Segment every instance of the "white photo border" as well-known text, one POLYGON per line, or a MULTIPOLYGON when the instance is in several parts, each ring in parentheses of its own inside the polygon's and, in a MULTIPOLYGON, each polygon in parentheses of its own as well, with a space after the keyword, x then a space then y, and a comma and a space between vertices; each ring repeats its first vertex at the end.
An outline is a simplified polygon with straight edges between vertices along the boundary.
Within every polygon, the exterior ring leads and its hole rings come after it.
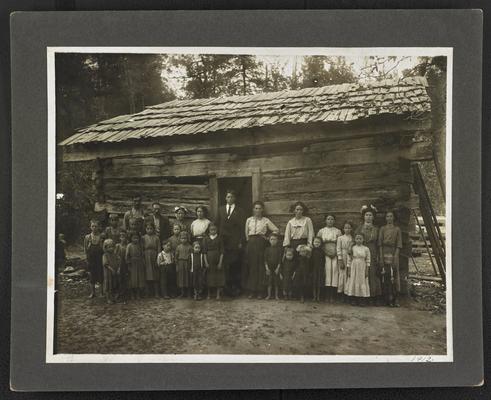
POLYGON ((46 47, 47 53, 48 153, 48 183, 47 190, 48 202, 47 225, 47 304, 46 327, 46 363, 269 363, 402 363, 425 362, 453 362, 452 270, 452 133, 453 47, 337 47, 333 48, 323 47, 139 47, 89 47, 83 46, 75 47, 46 47), (340 56, 368 56, 372 55, 385 56, 447 56, 446 117, 446 258, 446 355, 259 355, 237 354, 76 354, 54 353, 55 313, 55 211, 56 189, 56 111, 55 88, 55 53, 118 53, 161 54, 229 54, 272 55, 317 55, 340 56))

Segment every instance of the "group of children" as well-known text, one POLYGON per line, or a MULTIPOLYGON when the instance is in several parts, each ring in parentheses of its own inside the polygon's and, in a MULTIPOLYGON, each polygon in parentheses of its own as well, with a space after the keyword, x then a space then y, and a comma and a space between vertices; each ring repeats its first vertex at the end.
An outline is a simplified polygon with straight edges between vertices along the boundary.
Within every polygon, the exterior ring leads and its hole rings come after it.
POLYGON ((90 298, 94 297, 96 293, 95 288, 97 283, 103 283, 102 287, 108 303, 113 303, 117 300, 125 301, 146 296, 162 297, 166 299, 173 297, 186 297, 191 293, 196 301, 202 298, 204 289, 208 288, 207 298, 215 291, 216 299, 220 299, 225 281, 225 274, 223 266, 223 245, 217 234, 217 227, 211 223, 208 229, 208 235, 190 244, 190 233, 181 229, 181 225, 177 223, 173 225, 173 235, 161 243, 152 222, 145 223, 145 234, 141 235, 137 230, 126 231, 119 229, 117 215, 110 215, 110 225, 102 233, 99 221, 92 220, 90 226, 91 233, 85 236, 84 245, 91 285, 90 298))
MULTIPOLYGON (((222 296, 225 283, 224 247, 216 225, 210 222, 206 234, 192 240, 189 233, 177 222, 172 227, 172 236, 161 242, 152 222, 146 221, 144 235, 135 230, 126 231, 119 229, 118 215, 111 215, 109 227, 102 232, 96 219, 90 222, 91 233, 85 236, 84 244, 91 284, 90 298, 95 296, 95 283, 101 283, 108 303, 152 296, 166 298, 191 296, 196 300, 214 295, 218 301, 222 296)), ((378 296, 370 287, 371 269, 376 268, 375 275, 380 281, 387 305, 397 306, 396 299, 398 272, 399 243, 389 248, 387 237, 391 240, 398 235, 400 243, 400 230, 393 225, 394 214, 390 212, 386 214, 388 224, 377 232, 376 251, 364 245, 365 235, 362 228, 355 231, 350 220, 343 223, 343 232, 334 226, 334 216, 326 215, 326 226, 320 230, 311 243, 299 245, 295 248, 281 246, 278 233, 274 231, 269 237, 269 245, 264 251, 264 288, 267 293, 265 299, 280 299, 280 291, 286 300, 297 298, 302 302, 311 294, 314 301, 320 301, 323 296, 329 303, 341 298, 355 305, 365 305, 368 299, 378 296)))
POLYGON ((338 235, 333 247, 331 240, 323 242, 321 234, 313 238, 312 247, 307 244, 301 244, 295 249, 291 247, 281 248, 278 242, 278 236, 275 232, 269 237, 270 246, 266 248, 264 257, 267 280, 267 299, 271 298, 274 290, 274 299, 279 299, 279 291, 282 290, 284 299, 299 298, 302 303, 311 292, 313 300, 319 302, 323 293, 327 302, 332 302, 337 298, 337 294, 343 294, 350 297, 353 304, 358 304, 358 298, 369 297, 368 278, 368 269, 370 265, 370 250, 363 245, 363 234, 356 234, 353 241, 352 233, 354 225, 348 221, 344 224, 344 235, 338 235))

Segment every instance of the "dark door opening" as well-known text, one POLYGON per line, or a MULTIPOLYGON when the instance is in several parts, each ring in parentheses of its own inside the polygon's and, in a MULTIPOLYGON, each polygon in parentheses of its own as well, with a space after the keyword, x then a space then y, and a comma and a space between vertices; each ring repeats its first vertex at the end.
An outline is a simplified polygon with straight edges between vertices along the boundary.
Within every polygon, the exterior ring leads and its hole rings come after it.
POLYGON ((236 192, 236 204, 244 210, 247 216, 252 215, 252 177, 235 177, 233 178, 217 178, 218 194, 218 205, 221 206, 225 204, 225 200, 226 192, 229 188, 236 192))

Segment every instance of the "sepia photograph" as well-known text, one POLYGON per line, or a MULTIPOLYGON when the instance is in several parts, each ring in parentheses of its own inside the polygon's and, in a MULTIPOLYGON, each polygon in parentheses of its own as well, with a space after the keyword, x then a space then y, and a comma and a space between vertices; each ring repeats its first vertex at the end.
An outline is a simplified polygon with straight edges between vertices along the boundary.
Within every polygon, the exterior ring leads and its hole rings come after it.
POLYGON ((403 362, 452 361, 451 244, 451 154, 452 48, 122 48, 48 47, 48 92, 51 167, 48 281, 47 362, 403 362))

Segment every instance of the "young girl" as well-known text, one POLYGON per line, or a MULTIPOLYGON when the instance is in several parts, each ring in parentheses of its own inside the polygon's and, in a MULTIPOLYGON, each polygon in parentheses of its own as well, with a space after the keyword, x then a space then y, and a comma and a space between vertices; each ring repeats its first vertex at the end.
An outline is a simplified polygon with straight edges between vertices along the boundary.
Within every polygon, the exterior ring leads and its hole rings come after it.
POLYGON ((102 260, 104 272, 104 291, 106 295, 106 299, 108 304, 114 303, 114 297, 113 289, 115 289, 117 278, 119 271, 120 262, 118 257, 115 253, 115 247, 114 243, 112 239, 106 239, 103 243, 103 250, 104 252, 102 260))
POLYGON ((354 238, 355 243, 352 247, 352 254, 348 254, 347 274, 348 276, 347 288, 346 292, 348 296, 352 296, 352 300, 351 304, 355 305, 357 304, 364 305, 363 299, 370 297, 369 282, 369 273, 371 258, 371 256, 369 248, 363 245, 364 237, 362 233, 357 233, 354 238))
POLYGON ((160 295, 165 299, 169 299, 168 291, 169 281, 169 273, 173 268, 175 271, 174 256, 171 245, 169 241, 166 241, 162 243, 163 250, 158 254, 157 260, 157 264, 159 268, 160 295))
POLYGON ((312 270, 313 292, 313 300, 319 302, 320 300, 320 293, 325 284, 325 255, 324 251, 322 247, 322 239, 319 237, 315 237, 313 241, 312 258, 312 270))
POLYGON ((128 277, 128 268, 126 262, 126 249, 128 244, 126 231, 122 230, 120 232, 119 243, 116 244, 115 249, 115 253, 118 258, 120 265, 119 264, 118 285, 118 296, 125 304, 127 299, 128 277))
POLYGON ((109 216, 109 225, 105 230, 105 238, 108 239, 112 239, 115 245, 118 243, 120 238, 119 219, 118 215, 112 212, 109 216))
POLYGON ((279 301, 279 287, 281 283, 280 274, 282 255, 283 251, 281 246, 279 245, 278 234, 272 233, 269 238, 270 246, 266 248, 264 255, 265 269, 266 280, 268 285, 267 290, 267 297, 264 299, 268 300, 272 298, 272 290, 274 287, 275 295, 275 299, 279 301))
POLYGON ((95 297, 95 287, 96 283, 102 284, 103 280, 103 268, 102 264, 103 246, 103 239, 99 229, 99 224, 97 220, 91 220, 90 227, 91 233, 85 236, 84 241, 84 250, 87 262, 90 279, 90 293, 89 298, 95 297))
MULTIPOLYGON (((169 294, 172 298, 177 296, 177 288, 176 281, 177 283, 176 263, 175 263, 169 267, 168 278, 168 284, 169 294)), ((174 224, 172 227, 172 236, 168 240, 171 246, 171 250, 175 261, 175 252, 177 248, 180 243, 179 237, 181 232, 180 224, 174 224)))
POLYGON ((171 247, 173 254, 180 243, 180 238, 181 228, 179 224, 174 224, 172 228, 173 235, 169 238, 169 242, 171 246, 171 247))
POLYGON ((280 277, 282 280, 283 295, 284 299, 288 300, 292 299, 292 284, 293 276, 295 269, 295 250, 289 246, 284 249, 284 258, 282 264, 280 273, 280 277))
POLYGON ((382 263, 382 289, 386 305, 393 307, 398 307, 397 299, 397 295, 400 291, 399 258, 400 250, 402 247, 402 236, 400 228, 394 225, 395 216, 393 211, 387 212, 385 217, 386 221, 386 225, 380 228, 378 242, 380 250, 380 260, 382 263))
POLYGON ((310 257, 311 255, 311 250, 310 246, 306 245, 300 245, 297 249, 299 255, 296 269, 293 275, 292 279, 300 295, 300 301, 303 303, 305 300, 305 296, 307 287, 310 287, 311 267, 310 257))
POLYGON ((201 300, 201 296, 203 289, 206 269, 204 256, 201 251, 202 249, 199 241, 195 241, 192 246, 192 252, 190 255, 190 269, 192 284, 194 291, 194 300, 201 300))
POLYGON ((205 256, 205 262, 207 266, 207 274, 208 300, 210 297, 211 288, 216 288, 216 299, 220 300, 222 291, 225 284, 225 272, 223 266, 223 258, 224 252, 223 243, 217 232, 217 228, 215 224, 210 224, 209 229, 209 235, 203 239, 203 246, 202 251, 205 256))
POLYGON ((180 290, 180 295, 177 297, 181 298, 188 295, 187 291, 190 286, 190 255, 193 249, 189 242, 188 236, 187 232, 181 232, 179 238, 180 242, 176 249, 175 254, 176 266, 177 282, 177 286, 180 290))
POLYGON ((159 275, 158 277, 159 270, 157 264, 157 256, 161 249, 159 237, 155 233, 155 228, 153 223, 147 223, 146 228, 146 234, 142 238, 142 243, 144 258, 146 282, 146 285, 148 296, 154 295, 157 299, 158 295, 159 275))
POLYGON ((145 269, 142 248, 139 234, 135 231, 130 234, 131 242, 126 249, 125 259, 129 272, 129 278, 128 287, 131 291, 132 298, 140 298, 145 287, 145 269))
POLYGON ((336 249, 338 237, 342 234, 340 230, 334 226, 335 218, 331 213, 325 216, 325 224, 327 225, 318 232, 317 236, 321 238, 323 243, 325 255, 325 278, 326 296, 329 302, 333 301, 338 290, 340 276, 337 261, 336 249))
MULTIPOLYGON (((343 225, 344 234, 338 238, 337 243, 337 247, 336 251, 338 264, 339 274, 339 278, 338 293, 344 293, 346 296, 347 283, 347 272, 348 256, 351 252, 351 248, 353 244, 353 236, 352 238, 353 225, 351 221, 346 221, 343 225)), ((344 295, 344 302, 347 298, 344 295)))

